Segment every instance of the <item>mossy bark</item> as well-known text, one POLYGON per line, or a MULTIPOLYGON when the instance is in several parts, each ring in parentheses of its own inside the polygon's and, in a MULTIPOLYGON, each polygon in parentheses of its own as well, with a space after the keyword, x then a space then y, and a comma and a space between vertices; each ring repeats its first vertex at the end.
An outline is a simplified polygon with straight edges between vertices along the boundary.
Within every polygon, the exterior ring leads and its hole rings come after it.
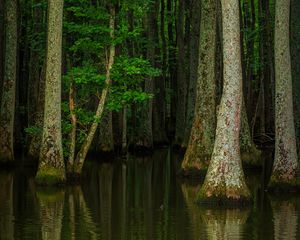
POLYGON ((199 61, 197 83, 197 93, 195 109, 195 115, 192 127, 191 134, 187 150, 182 163, 182 169, 187 174, 193 170, 199 171, 207 169, 213 148, 216 123, 216 83, 215 79, 216 75, 215 69, 216 51, 216 4, 214 0, 203 0, 201 8, 201 25, 200 23, 201 32, 199 50, 199 61))
POLYGON ((222 0, 223 45, 223 60, 224 66, 223 70, 224 77, 223 92, 217 118, 216 138, 212 156, 204 182, 197 196, 197 201, 202 202, 217 202, 221 204, 242 203, 249 202, 250 198, 250 193, 246 184, 242 167, 240 153, 240 140, 239 140, 241 116, 242 96, 242 72, 241 57, 240 34, 239 5, 239 0, 222 0))
POLYGON ((46 70, 45 91, 44 123, 43 126, 43 135, 41 145, 38 170, 36 176, 36 181, 38 184, 49 185, 57 184, 65 181, 65 169, 63 157, 61 127, 61 65, 62 43, 62 30, 63 8, 63 0, 49 0, 48 5, 48 27, 47 50, 46 70))
POLYGON ((288 185, 289 184, 294 187, 299 186, 299 165, 297 156, 293 109, 292 79, 291 70, 291 62, 289 37, 290 9, 290 0, 277 0, 275 8, 275 53, 275 82, 276 80, 275 89, 275 132, 276 136, 275 143, 275 156, 272 174, 269 186, 273 188, 282 184, 288 185))
POLYGON ((5 43, 5 47, 4 76, 2 90, 2 95, 0 113, 0 163, 9 163, 13 162, 14 158, 13 140, 14 130, 15 106, 16 77, 17 59, 17 0, 9 0, 5 2, 5 43))

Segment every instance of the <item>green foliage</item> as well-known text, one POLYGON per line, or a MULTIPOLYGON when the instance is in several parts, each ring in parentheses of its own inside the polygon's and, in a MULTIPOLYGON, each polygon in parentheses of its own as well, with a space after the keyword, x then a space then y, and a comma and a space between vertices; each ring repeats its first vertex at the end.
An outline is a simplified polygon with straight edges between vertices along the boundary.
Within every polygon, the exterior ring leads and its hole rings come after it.
POLYGON ((124 105, 128 105, 134 103, 139 103, 143 102, 148 99, 153 97, 153 93, 147 93, 143 91, 142 84, 143 82, 148 80, 161 74, 160 70, 152 67, 148 60, 146 60, 141 57, 135 57, 131 58, 127 56, 119 56, 116 60, 111 72, 111 76, 113 83, 110 89, 110 100, 108 104, 108 108, 112 110, 120 110, 124 105))
POLYGON ((43 130, 42 129, 42 128, 35 125, 25 128, 25 133, 30 136, 32 137, 34 136, 41 135, 43 130))

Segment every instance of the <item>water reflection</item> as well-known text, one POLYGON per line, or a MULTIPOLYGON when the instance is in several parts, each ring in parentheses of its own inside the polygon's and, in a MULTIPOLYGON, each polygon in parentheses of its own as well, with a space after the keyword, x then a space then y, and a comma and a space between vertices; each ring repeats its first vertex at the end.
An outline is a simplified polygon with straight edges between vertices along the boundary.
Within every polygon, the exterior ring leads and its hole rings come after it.
POLYGON ((79 240, 83 239, 116 240, 138 239, 155 240, 183 239, 188 240, 211 239, 299 239, 298 221, 300 198, 290 198, 286 200, 264 197, 264 193, 260 185, 260 175, 246 175, 254 197, 254 205, 249 209, 237 209, 207 208, 193 203, 199 188, 199 180, 184 182, 176 177, 178 161, 173 158, 170 149, 163 149, 147 157, 135 157, 131 156, 125 160, 119 160, 113 163, 102 163, 90 162, 85 169, 85 179, 81 186, 70 186, 60 189, 36 189, 33 177, 27 171, 11 173, 0 173, 0 239, 16 240, 23 239, 79 240))
POLYGON ((37 189, 37 198, 39 203, 42 238, 44 240, 53 240, 53 239, 57 240, 61 239, 61 235, 62 223, 64 203, 65 193, 64 189, 49 188, 37 189))
POLYGON ((274 232, 274 239, 278 240, 281 239, 291 240, 298 239, 297 237, 297 233, 298 217, 299 212, 296 207, 296 203, 299 203, 300 198, 296 199, 283 200, 275 199, 271 199, 271 204, 273 212, 274 232))
POLYGON ((0 172, 0 239, 13 240, 14 238, 14 230, 13 205, 13 174, 9 172, 0 172))

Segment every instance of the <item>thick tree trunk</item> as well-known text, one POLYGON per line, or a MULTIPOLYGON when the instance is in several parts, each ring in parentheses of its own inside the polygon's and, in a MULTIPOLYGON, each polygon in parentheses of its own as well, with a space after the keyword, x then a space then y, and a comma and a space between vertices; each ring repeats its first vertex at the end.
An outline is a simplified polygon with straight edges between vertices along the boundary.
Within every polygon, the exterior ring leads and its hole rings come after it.
POLYGON ((293 105, 292 80, 291 67, 291 62, 289 38, 290 3, 290 0, 277 0, 275 10, 275 44, 274 48, 275 52, 275 79, 276 83, 275 90, 275 132, 276 136, 275 143, 275 156, 272 175, 269 186, 271 187, 280 187, 283 183, 288 184, 295 185, 299 171, 299 167, 296 149, 296 141, 294 124, 293 105))
MULTIPOLYGON (((300 92, 300 43, 299 45, 300 39, 299 23, 300 21, 300 1, 295 0, 291 0, 291 60, 293 85, 294 95, 294 99, 293 97, 294 103, 294 111, 295 119, 298 119, 298 121, 295 121, 296 134, 298 142, 298 146, 300 147, 300 92)), ((299 147, 298 150, 300 150, 299 147)))
POLYGON ((17 50, 17 0, 10 0, 5 2, 5 24, 6 28, 5 41, 5 50, 4 73, 4 77, 2 90, 2 94, 0 114, 0 163, 4 163, 13 162, 14 158, 14 150, 13 145, 14 127, 15 105, 16 86, 17 50))
POLYGON ((200 29, 201 1, 197 0, 193 0, 191 3, 191 28, 189 44, 190 48, 189 55, 189 85, 187 103, 187 108, 186 123, 183 144, 182 142, 182 147, 188 147, 189 140, 190 138, 193 121, 195 112, 195 108, 196 96, 198 70, 199 56, 199 45, 200 29))
MULTIPOLYGON (((77 153, 76 158, 74 162, 74 173, 80 175, 81 173, 84 162, 89 149, 92 142, 100 120, 101 120, 103 113, 106 100, 108 94, 109 86, 111 83, 110 72, 114 62, 115 52, 115 47, 113 43, 112 43, 109 49, 109 57, 107 65, 105 86, 102 92, 97 108, 95 115, 95 120, 92 124, 84 141, 79 152, 77 153)), ((110 32, 110 36, 113 40, 114 37, 115 21, 115 9, 113 5, 110 5, 110 19, 109 24, 110 32)))
POLYGON ((178 14, 177 35, 177 46, 178 50, 177 61, 177 79, 176 94, 177 92, 176 101, 176 113, 175 136, 175 144, 181 145, 184 135, 185 128, 186 112, 186 102, 187 86, 187 82, 185 70, 185 55, 184 34, 185 12, 185 0, 179 0, 178 14))
POLYGON ((183 170, 187 175, 190 170, 205 170, 207 169, 213 148, 216 123, 216 82, 215 78, 216 76, 215 72, 216 50, 216 19, 216 5, 214 0, 203 0, 201 8, 201 26, 200 24, 201 32, 199 50, 199 63, 197 79, 197 92, 195 110, 195 115, 188 146, 182 165, 183 170))
POLYGON ((212 156, 204 183, 199 191, 197 199, 199 202, 206 201, 210 202, 215 201, 219 202, 223 204, 235 202, 239 203, 244 202, 248 202, 250 198, 250 193, 245 182, 243 170, 241 165, 240 148, 240 142, 239 138, 241 117, 242 95, 242 69, 241 58, 240 35, 239 6, 238 0, 222 0, 223 46, 224 80, 223 89, 223 93, 218 113, 217 120, 216 138, 212 156))
POLYGON ((61 126, 61 65, 62 43, 62 30, 63 8, 63 0, 49 0, 48 5, 48 28, 47 51, 46 69, 45 92, 45 101, 44 116, 43 135, 41 145, 38 172, 37 170, 36 180, 38 184, 54 185, 65 181, 65 169, 63 157, 61 126))
POLYGON ((4 58, 4 28, 5 30, 4 21, 4 9, 5 3, 4 5, 4 0, 0 0, 0 96, 2 96, 2 88, 4 76, 4 58))

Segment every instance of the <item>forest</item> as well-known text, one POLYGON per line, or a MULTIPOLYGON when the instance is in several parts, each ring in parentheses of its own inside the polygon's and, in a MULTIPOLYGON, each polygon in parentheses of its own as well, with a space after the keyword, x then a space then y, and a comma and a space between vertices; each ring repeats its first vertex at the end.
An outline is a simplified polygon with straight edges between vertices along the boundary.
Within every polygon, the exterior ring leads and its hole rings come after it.
MULTIPOLYGON (((298 194, 300 189, 299 155, 300 141, 300 1, 294 0, 0 0, 0 174, 7 176, 8 172, 28 171, 32 178, 28 184, 42 189, 55 187, 60 191, 68 186, 79 186, 85 183, 93 171, 92 164, 115 164, 134 165, 129 158, 151 159, 155 162, 156 151, 161 151, 167 160, 162 176, 153 172, 144 175, 165 179, 176 164, 175 178, 196 181, 201 186, 193 188, 192 201, 202 205, 250 206, 256 199, 248 180, 250 172, 263 173, 264 185, 260 188, 271 193, 298 194), (173 163, 169 158, 175 154, 177 160, 173 163)), ((106 177, 109 171, 101 169, 99 173, 100 184, 104 189, 110 185, 106 177)), ((189 196, 188 191, 182 186, 183 196, 189 196)), ((0 180, 0 186, 7 186, 7 180, 0 180)), ((79 206, 85 206, 82 201, 79 197, 79 206)), ((166 190, 171 179, 165 182, 166 190)))

